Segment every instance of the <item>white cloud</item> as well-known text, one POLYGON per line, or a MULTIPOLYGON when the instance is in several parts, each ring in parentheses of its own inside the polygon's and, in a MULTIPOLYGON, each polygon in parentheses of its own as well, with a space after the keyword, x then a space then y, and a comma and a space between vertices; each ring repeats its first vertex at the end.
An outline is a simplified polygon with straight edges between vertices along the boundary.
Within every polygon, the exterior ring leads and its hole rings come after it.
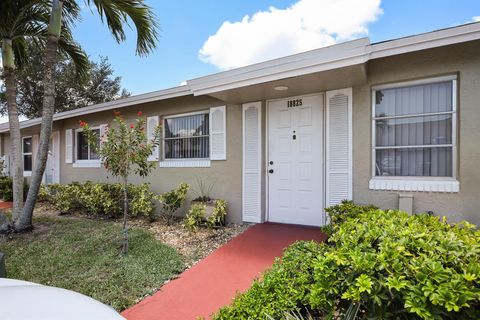
POLYGON ((471 22, 480 22, 480 16, 474 16, 473 18, 472 16, 471 22))
POLYGON ((383 12, 380 6, 381 0, 300 0, 291 6, 285 9, 270 7, 268 11, 257 12, 251 16, 247 15, 240 22, 233 22, 225 21, 215 34, 209 37, 199 52, 199 58, 203 61, 214 65, 221 69, 229 69, 321 47, 368 34, 367 25, 377 19, 383 12))

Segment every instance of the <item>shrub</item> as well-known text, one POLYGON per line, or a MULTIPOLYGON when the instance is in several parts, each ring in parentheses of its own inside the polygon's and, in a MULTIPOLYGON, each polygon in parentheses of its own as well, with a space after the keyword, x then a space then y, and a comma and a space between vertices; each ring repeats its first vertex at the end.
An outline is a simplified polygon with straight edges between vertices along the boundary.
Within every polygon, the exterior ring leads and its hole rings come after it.
MULTIPOLYGON (((4 201, 12 201, 13 199, 13 181, 11 177, 9 176, 0 176, 0 198, 4 201)), ((25 180, 23 186, 23 191, 24 199, 25 201, 28 192, 29 186, 28 184, 25 180)))
POLYGON ((0 176, 0 197, 5 201, 9 201, 13 200, 13 182, 11 177, 7 176, 0 176))
POLYGON ((211 193, 214 187, 215 183, 214 181, 210 181, 208 180, 210 179, 197 176, 196 179, 196 183, 197 185, 195 189, 193 189, 193 193, 197 196, 196 197, 193 201, 204 202, 208 202, 212 200, 211 195, 211 193))
POLYGON ((359 205, 355 205, 352 201, 343 200, 341 204, 329 207, 325 209, 330 219, 330 224, 333 226, 341 223, 345 221, 350 218, 356 218, 361 214, 369 211, 378 209, 377 207, 370 205, 363 206, 359 205))
POLYGON ((225 218, 227 214, 227 203, 225 200, 217 199, 219 200, 215 200, 214 207, 212 215, 206 219, 206 225, 210 228, 216 227, 217 226, 221 226, 225 224, 225 218))
POLYGON ((37 202, 45 202, 50 200, 50 194, 49 190, 47 186, 43 184, 41 184, 40 187, 37 197, 37 202))
POLYGON ((307 242, 298 242, 287 249, 282 260, 277 260, 272 269, 265 273, 262 280, 255 281, 251 289, 244 294, 237 297, 231 306, 223 308, 214 319, 263 319, 267 317, 282 318, 287 312, 298 311, 304 314, 309 313, 320 318, 343 318, 354 309, 357 319, 480 319, 480 231, 474 226, 466 222, 454 225, 447 224, 444 220, 425 214, 411 216, 406 213, 392 210, 385 211, 367 207, 360 207, 347 202, 330 209, 333 224, 333 233, 329 239, 330 245, 307 242))
MULTIPOLYGON (((45 187, 46 195, 41 196, 51 202, 57 209, 63 213, 68 213, 79 210, 88 215, 103 215, 109 217, 120 217, 122 213, 123 189, 122 185, 118 183, 111 184, 105 183, 96 183, 89 181, 82 184, 78 183, 73 183, 65 185, 55 184, 51 184, 45 187)), ((132 185, 128 185, 129 208, 131 216, 145 216, 151 218, 155 208, 155 194, 151 192, 147 183, 144 183, 138 186, 132 185)))
POLYGON ((206 209, 206 205, 202 203, 195 203, 197 204, 193 204, 191 208, 184 218, 184 227, 191 231, 196 231, 202 222, 205 218, 206 209))
POLYGON ((206 215, 206 203, 194 203, 184 219, 184 226, 191 231, 196 231, 198 227, 204 224, 209 228, 213 228, 219 226, 225 225, 225 218, 227 214, 227 201, 218 199, 214 201, 214 205, 212 214, 207 218, 206 215))
POLYGON ((129 185, 129 189, 130 199, 129 204, 130 214, 132 217, 143 216, 147 216, 152 222, 155 217, 155 205, 156 195, 150 189, 148 183, 144 183, 138 186, 133 185, 129 185))
POLYGON ((158 199, 161 204, 162 208, 162 213, 167 219, 169 223, 172 220, 174 215, 183 204, 186 198, 188 192, 191 186, 185 183, 181 183, 177 188, 158 196, 158 199))

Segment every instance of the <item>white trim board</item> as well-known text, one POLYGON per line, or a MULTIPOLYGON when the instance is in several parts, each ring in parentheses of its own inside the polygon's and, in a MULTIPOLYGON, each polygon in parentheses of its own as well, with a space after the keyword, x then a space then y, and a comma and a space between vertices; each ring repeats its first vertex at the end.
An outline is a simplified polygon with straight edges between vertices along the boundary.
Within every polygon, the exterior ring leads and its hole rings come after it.
POLYGON ((163 160, 159 162, 159 167, 164 168, 193 168, 202 167, 207 168, 211 167, 211 163, 210 159, 171 159, 169 160, 163 160))
POLYGON ((417 178, 418 179, 410 178, 389 178, 375 177, 370 179, 369 184, 369 189, 374 190, 399 191, 431 192, 458 193, 460 189, 460 182, 454 179, 427 179, 417 178))

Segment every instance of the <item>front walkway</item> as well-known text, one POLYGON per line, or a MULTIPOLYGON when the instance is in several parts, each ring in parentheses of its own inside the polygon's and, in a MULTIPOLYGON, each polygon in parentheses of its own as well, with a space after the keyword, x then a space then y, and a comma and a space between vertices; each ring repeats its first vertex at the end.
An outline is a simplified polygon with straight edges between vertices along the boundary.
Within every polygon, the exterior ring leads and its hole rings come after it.
POLYGON ((232 240, 183 273, 176 279, 163 286, 159 292, 123 312, 123 316, 130 320, 193 320, 200 316, 207 317, 223 306, 229 304, 238 291, 242 292, 249 288, 255 278, 272 265, 274 258, 282 255, 283 249, 297 240, 308 240, 325 241, 325 235, 317 228, 266 223, 253 226, 232 240))
POLYGON ((7 201, 0 201, 0 209, 9 209, 13 207, 13 202, 7 201))

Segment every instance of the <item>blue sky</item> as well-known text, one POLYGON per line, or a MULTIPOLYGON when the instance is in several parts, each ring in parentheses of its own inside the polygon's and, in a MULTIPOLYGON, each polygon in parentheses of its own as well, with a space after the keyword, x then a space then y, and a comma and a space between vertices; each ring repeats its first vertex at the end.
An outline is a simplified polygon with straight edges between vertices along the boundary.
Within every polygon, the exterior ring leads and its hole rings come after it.
MULTIPOLYGON (((158 47, 150 56, 143 58, 134 55, 135 33, 129 32, 127 41, 119 45, 115 42, 96 14, 91 14, 87 7, 83 10, 83 21, 77 25, 75 32, 76 38, 92 58, 97 60, 100 55, 108 56, 117 74, 123 78, 123 86, 135 94, 147 92, 179 85, 182 81, 244 64, 298 51, 368 35, 375 42, 452 26, 471 21, 473 17, 480 16, 480 1, 476 0, 377 0, 305 0, 297 1, 275 0, 217 0, 189 1, 185 0, 169 1, 145 0, 155 10, 161 25, 161 35, 158 47), (297 39, 296 27, 298 20, 303 20, 302 14, 312 15, 312 10, 315 15, 312 20, 326 20, 320 24, 315 21, 303 38, 297 39), (350 10, 333 18, 322 14, 335 11, 326 8, 337 6, 339 2, 344 2, 350 10), (204 53, 204 62, 199 57, 199 52, 210 36, 214 36, 204 53), (220 30, 225 21, 231 22, 220 30), (253 18, 256 12, 264 13, 253 18), (290 34, 283 36, 284 30, 290 34), (273 6, 278 10, 268 9, 273 6), (348 24, 355 19, 359 21, 348 24), (353 3, 362 7, 356 8, 353 3), (316 19, 317 11, 320 18, 316 19), (247 20, 241 20, 248 15, 247 20)), ((345 10, 341 6, 338 10, 345 10)))

